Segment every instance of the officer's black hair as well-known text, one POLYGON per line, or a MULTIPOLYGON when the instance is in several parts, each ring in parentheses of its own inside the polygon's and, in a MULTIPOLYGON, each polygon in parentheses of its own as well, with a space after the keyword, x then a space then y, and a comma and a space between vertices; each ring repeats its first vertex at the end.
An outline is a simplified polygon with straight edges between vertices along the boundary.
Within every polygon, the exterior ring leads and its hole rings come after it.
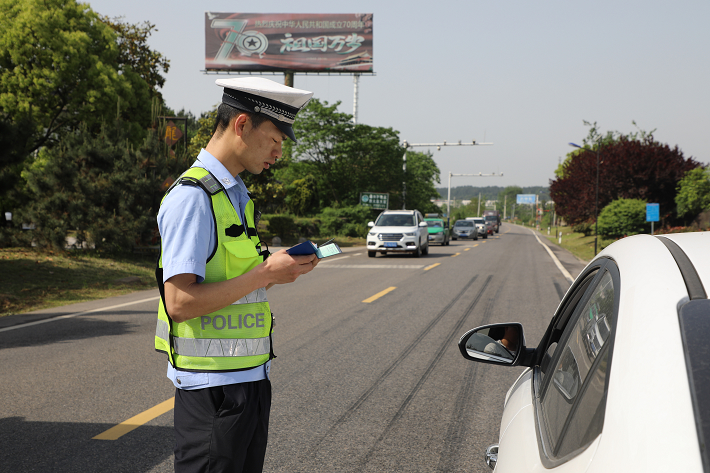
POLYGON ((257 128, 269 118, 260 114, 256 114, 241 110, 223 103, 218 106, 215 122, 213 128, 212 134, 219 136, 229 127, 230 122, 241 114, 246 114, 251 121, 254 128, 257 128))

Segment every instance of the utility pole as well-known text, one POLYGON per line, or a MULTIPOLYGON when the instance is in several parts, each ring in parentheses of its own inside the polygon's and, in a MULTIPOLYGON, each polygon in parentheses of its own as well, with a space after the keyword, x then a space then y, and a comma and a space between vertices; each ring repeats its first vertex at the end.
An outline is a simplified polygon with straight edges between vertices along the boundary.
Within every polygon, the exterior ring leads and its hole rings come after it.
POLYGON ((406 157, 408 148, 419 147, 436 147, 438 151, 443 146, 469 146, 492 145, 494 143, 477 143, 475 139, 468 143, 464 143, 460 140, 456 143, 448 143, 445 141, 441 143, 410 143, 405 140, 402 145, 405 149, 403 160, 403 184, 402 205, 402 209, 406 211, 406 157))
POLYGON ((477 217, 480 217, 481 196, 481 192, 479 192, 478 203, 477 217))

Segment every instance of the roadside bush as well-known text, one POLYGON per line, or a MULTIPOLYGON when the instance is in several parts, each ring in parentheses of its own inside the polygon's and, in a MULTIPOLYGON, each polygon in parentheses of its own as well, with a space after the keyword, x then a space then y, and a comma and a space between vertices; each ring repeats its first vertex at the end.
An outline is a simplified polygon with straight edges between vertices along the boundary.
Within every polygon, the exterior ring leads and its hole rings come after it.
POLYGON ((593 234, 594 224, 593 222, 584 222, 572 226, 572 228, 573 232, 577 233, 581 233, 585 236, 589 236, 593 234))
POLYGON ((365 237, 368 230, 367 223, 375 218, 374 211, 366 207, 357 205, 349 207, 333 208, 329 207, 324 209, 317 217, 320 222, 319 229, 320 236, 325 237, 343 236, 356 237, 365 237))
POLYGON ((273 235, 278 236, 283 239, 288 239, 295 236, 297 228, 295 222, 294 217, 290 215, 274 215, 270 216, 264 216, 267 221, 268 219, 267 231, 273 235))
POLYGON ((639 199, 618 199, 603 208, 599 216, 598 227, 599 235, 616 238, 647 232, 646 213, 646 202, 639 199))

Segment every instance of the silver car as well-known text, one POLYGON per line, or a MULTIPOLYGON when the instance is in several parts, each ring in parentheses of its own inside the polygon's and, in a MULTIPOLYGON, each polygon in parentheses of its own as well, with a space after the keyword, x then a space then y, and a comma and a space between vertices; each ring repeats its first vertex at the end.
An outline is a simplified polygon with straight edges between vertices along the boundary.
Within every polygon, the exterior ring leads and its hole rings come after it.
POLYGON ((478 231, 476 226, 473 221, 467 220, 457 220, 454 225, 452 229, 452 233, 451 240, 464 239, 469 239, 478 240, 478 231))

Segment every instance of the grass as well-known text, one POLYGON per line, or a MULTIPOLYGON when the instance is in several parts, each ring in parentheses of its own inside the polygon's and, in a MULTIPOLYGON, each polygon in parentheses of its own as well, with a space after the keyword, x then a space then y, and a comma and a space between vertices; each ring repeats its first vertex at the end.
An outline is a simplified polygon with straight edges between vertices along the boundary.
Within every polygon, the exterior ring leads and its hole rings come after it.
MULTIPOLYGON (((551 227, 549 237, 547 234, 547 229, 541 229, 541 233, 552 242, 566 249, 582 260, 587 262, 594 258, 594 235, 586 236, 581 233, 576 233, 572 231, 571 227, 566 226, 564 227, 551 227), (558 231, 562 233, 561 245, 559 242, 559 235, 558 231)), ((604 248, 612 243, 615 240, 605 239, 600 236, 597 242, 597 252, 599 252, 604 248)))
POLYGON ((109 258, 85 253, 45 251, 21 248, 0 248, 0 316, 37 310, 119 295, 150 288, 157 287, 154 275, 156 257, 152 255, 109 258), (133 280, 119 281, 126 278, 133 280))
MULTIPOLYGON (((91 253, 44 251, 22 248, 0 248, 0 316, 15 314, 115 296, 141 290, 157 287, 154 274, 156 255, 139 255, 116 258, 101 257, 91 253), (120 281, 131 277, 132 281, 120 281)), ((365 238, 338 237, 334 240, 340 247, 365 246, 365 238)), ((284 247, 270 248, 274 252, 298 242, 284 242, 284 247)), ((318 244, 325 242, 327 238, 311 240, 318 244)))

